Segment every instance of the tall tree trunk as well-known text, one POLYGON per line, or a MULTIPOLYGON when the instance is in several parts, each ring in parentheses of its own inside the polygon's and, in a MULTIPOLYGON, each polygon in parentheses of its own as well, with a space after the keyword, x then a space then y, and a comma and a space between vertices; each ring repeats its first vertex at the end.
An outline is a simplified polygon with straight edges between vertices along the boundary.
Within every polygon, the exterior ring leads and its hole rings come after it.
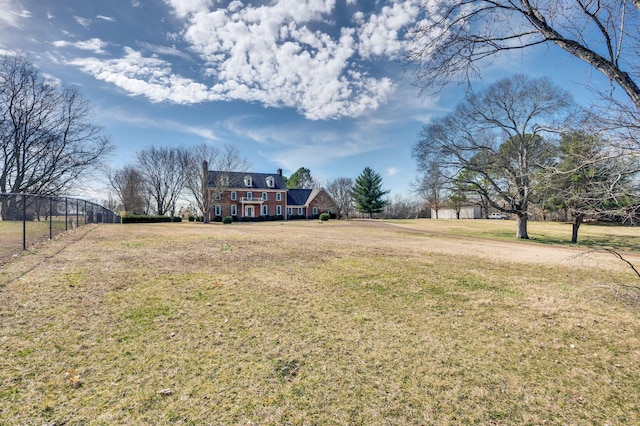
POLYGON ((577 243, 578 235, 578 231, 581 224, 582 224, 584 215, 578 213, 574 213, 573 215, 572 228, 572 232, 571 243, 577 243))
POLYGON ((524 214, 517 214, 517 227, 516 238, 521 239, 529 239, 529 237, 527 231, 527 224, 528 218, 527 213, 522 213, 524 214))

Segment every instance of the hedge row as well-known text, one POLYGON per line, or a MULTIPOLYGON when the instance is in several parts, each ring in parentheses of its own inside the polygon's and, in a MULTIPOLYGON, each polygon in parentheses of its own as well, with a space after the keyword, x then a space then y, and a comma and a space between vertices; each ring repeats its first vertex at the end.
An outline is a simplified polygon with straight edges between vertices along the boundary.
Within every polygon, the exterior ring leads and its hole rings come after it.
POLYGON ((121 223, 125 224, 128 223, 149 223, 172 222, 181 222, 183 218, 179 217, 172 217, 156 215, 125 215, 121 217, 121 223))
MULTIPOLYGON (((251 222, 274 221, 282 221, 286 218, 282 215, 262 215, 257 217, 247 217, 229 216, 225 216, 231 218, 233 222, 251 222)), ((299 220, 320 219, 321 215, 317 214, 312 216, 297 215, 293 215, 289 216, 288 220, 299 220)), ((224 217, 222 216, 216 216, 213 218, 213 222, 223 222, 224 217)), ((324 215, 328 215, 327 219, 336 219, 336 215, 333 213, 323 213, 324 215)))
MULTIPOLYGON (((233 222, 252 222, 273 221, 280 221, 284 220, 284 216, 280 215, 273 215, 265 216, 264 215, 257 217, 248 217, 228 216, 225 217, 231 217, 233 222)), ((214 222, 223 222, 224 217, 220 216, 215 216, 213 219, 214 222)))

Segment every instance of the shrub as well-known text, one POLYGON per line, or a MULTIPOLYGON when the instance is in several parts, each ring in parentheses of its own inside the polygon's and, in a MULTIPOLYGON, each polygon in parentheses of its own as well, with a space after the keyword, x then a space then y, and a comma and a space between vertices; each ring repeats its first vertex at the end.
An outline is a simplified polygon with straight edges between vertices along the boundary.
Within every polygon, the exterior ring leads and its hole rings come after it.
POLYGON ((128 223, 149 223, 172 222, 181 222, 181 218, 177 217, 172 217, 160 215, 125 215, 121 217, 121 223, 125 224, 128 223))
POLYGON ((222 223, 225 224, 231 224, 233 221, 233 217, 231 216, 226 216, 222 219, 222 223))
POLYGON ((330 218, 330 214, 325 212, 319 215, 319 220, 322 221, 328 221, 330 218))

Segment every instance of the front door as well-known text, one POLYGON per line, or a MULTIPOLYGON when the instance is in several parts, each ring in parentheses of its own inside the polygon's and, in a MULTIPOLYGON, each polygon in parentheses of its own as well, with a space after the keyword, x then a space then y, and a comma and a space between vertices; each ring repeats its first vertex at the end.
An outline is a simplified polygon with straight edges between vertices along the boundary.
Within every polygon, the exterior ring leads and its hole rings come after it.
POLYGON ((246 206, 245 209, 245 215, 243 216, 253 218, 254 216, 254 210, 255 210, 253 206, 246 206))

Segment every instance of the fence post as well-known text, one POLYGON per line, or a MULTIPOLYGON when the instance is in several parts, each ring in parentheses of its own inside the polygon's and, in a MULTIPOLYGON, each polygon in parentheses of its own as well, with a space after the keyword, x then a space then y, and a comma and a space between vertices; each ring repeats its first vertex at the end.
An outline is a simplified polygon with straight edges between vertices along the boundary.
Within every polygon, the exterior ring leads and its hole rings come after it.
POLYGON ((53 230, 52 207, 52 196, 48 196, 49 204, 49 238, 51 241, 53 234, 53 230))
POLYGON ((26 234, 26 205, 27 201, 26 199, 27 195, 23 192, 23 208, 22 210, 23 216, 22 220, 23 224, 23 250, 27 251, 26 234))

